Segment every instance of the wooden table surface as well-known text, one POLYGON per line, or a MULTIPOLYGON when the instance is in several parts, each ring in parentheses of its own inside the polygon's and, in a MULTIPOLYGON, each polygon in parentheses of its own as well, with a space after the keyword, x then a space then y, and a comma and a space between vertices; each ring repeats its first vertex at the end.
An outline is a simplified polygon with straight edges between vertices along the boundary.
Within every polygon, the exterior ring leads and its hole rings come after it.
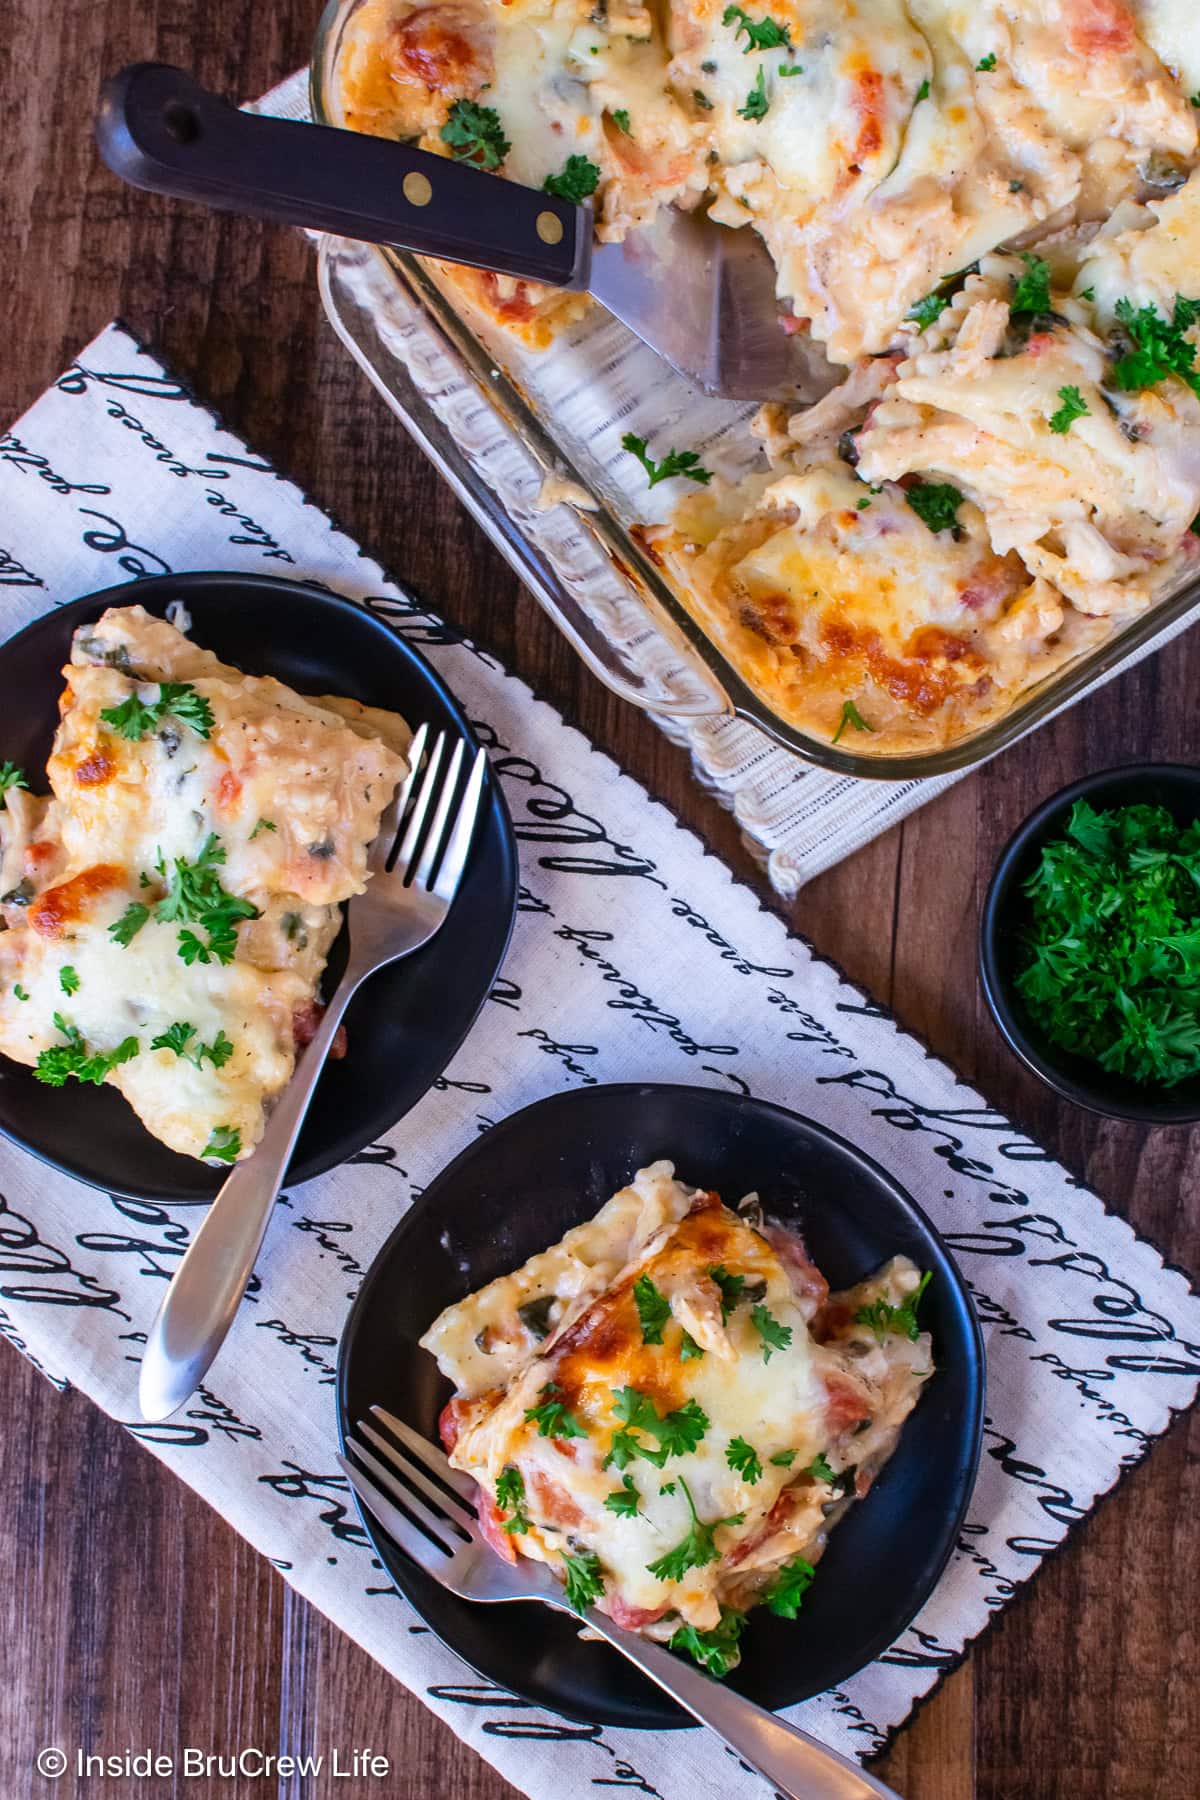
MULTIPOLYGON (((132 194, 98 166, 89 131, 103 75, 139 57, 174 61, 235 98, 258 93, 306 60, 316 0, 9 0, 0 48, 0 265, 9 295, 0 350, 0 423, 16 417, 104 322, 118 314, 164 351, 226 417, 448 617, 496 651, 677 812, 770 905, 777 906, 727 814, 692 781, 686 756, 588 675, 344 355, 320 317, 310 252, 299 235, 132 194)), ((350 1788, 399 1800, 499 1800, 513 1791, 300 1598, 206 1506, 78 1393, 59 1396, 11 1348, 0 1349, 0 1413, 8 1422, 0 1468, 0 1795, 16 1800, 70 1791, 32 1773, 32 1756, 43 1744, 288 1752, 368 1745, 390 1757, 389 1781, 91 1782, 87 1792, 325 1800, 350 1788)), ((1017 1599, 891 1750, 881 1773, 911 1800, 1192 1800, 1200 1790, 1200 1687, 1195 1679, 1200 1518, 1200 1424, 1181 1421, 1017 1599)), ((1200 1274, 1200 1131, 1143 1129, 1091 1117, 1059 1103, 1014 1064, 987 1018, 976 981, 974 945, 979 901, 999 846, 1035 801, 1082 772, 1130 758, 1195 758, 1200 635, 1194 632, 955 788, 804 891, 786 915, 1187 1270, 1200 1274)))

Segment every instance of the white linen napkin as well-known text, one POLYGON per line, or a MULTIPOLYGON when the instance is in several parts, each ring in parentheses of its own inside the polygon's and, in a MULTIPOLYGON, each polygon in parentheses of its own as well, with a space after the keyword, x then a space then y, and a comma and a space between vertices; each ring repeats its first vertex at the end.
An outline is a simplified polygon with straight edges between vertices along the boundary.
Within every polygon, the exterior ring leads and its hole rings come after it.
POLYGON ((1182 1275, 770 913, 670 813, 494 659, 445 630, 289 482, 227 430, 119 326, 109 326, 0 442, 0 633, 6 636, 52 606, 135 576, 227 567, 313 580, 360 600, 421 648, 459 696, 492 754, 520 839, 522 904, 503 976, 453 1065, 408 1117, 343 1168, 280 1197, 258 1276, 206 1385, 176 1421, 145 1427, 135 1412, 139 1347, 196 1216, 194 1208, 132 1203, 80 1186, 0 1143, 0 1330, 55 1381, 79 1386, 224 1515, 285 1577, 529 1796, 582 1800, 598 1785, 626 1786, 670 1800, 763 1800, 766 1788, 702 1731, 669 1736, 566 1724, 482 1682, 424 1629, 372 1557, 335 1462, 334 1372, 338 1336, 362 1274, 408 1203, 463 1146, 493 1122, 542 1095, 592 1081, 663 1080, 715 1085, 785 1103, 849 1138, 895 1174, 943 1231, 975 1293, 989 1353, 988 1414, 982 1467, 959 1548, 931 1600, 894 1646, 842 1687, 792 1710, 796 1721, 851 1754, 874 1753, 1024 1581, 1194 1397, 1200 1370, 1200 1303, 1182 1275))

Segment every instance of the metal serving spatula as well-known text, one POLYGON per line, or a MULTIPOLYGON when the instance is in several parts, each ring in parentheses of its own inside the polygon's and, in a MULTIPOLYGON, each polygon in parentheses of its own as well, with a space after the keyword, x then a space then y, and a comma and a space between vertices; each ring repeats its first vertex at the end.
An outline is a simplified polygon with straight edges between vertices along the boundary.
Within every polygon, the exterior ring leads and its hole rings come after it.
POLYGON ((373 136, 246 113, 204 89, 184 72, 160 63, 130 65, 104 86, 96 130, 99 149, 110 170, 137 187, 341 236, 387 245, 572 290, 588 291, 679 372, 709 393, 742 400, 792 399, 811 403, 843 378, 805 334, 787 334, 779 322, 773 263, 756 232, 721 228, 704 217, 664 207, 653 225, 631 232, 622 244, 594 245, 592 208, 498 179, 461 162, 373 136))

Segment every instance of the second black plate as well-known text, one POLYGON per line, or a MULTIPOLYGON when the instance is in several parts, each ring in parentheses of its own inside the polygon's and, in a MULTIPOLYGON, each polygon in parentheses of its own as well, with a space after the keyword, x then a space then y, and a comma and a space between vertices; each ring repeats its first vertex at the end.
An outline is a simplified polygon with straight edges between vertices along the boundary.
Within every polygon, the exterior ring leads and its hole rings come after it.
MULTIPOLYGON (((350 600, 297 583, 244 574, 190 574, 137 581, 90 596, 48 613, 0 647, 0 691, 4 696, 0 754, 24 768, 35 791, 46 792, 45 774, 73 632, 111 606, 140 604, 159 617, 176 598, 187 603, 196 642, 248 673, 274 676, 301 692, 344 695, 463 736, 474 749, 472 728, 438 674, 384 623, 350 600)), ((417 954, 369 978, 347 1012, 348 1055, 325 1069, 300 1136, 287 1181, 303 1182, 345 1160, 387 1130, 422 1097, 455 1053, 489 991, 507 948, 515 910, 518 870, 511 824, 495 779, 491 779, 461 891, 441 932, 417 954)), ((31 1071, 0 1056, 0 1132, 65 1172, 115 1193, 168 1202, 211 1200, 226 1173, 174 1152, 147 1132, 119 1092, 78 1084, 62 1091, 38 1083, 31 1071)), ((345 929, 331 952, 331 971, 341 969, 345 929)))
MULTIPOLYGON (((742 1663, 729 1684, 774 1710, 835 1686, 887 1648, 923 1606, 954 1547, 975 1479, 981 1440, 984 1375, 983 1351, 972 1303, 954 1263, 925 1214, 875 1162, 824 1128, 774 1105, 713 1089, 630 1085, 593 1088, 554 1096, 510 1117, 473 1143, 430 1184, 371 1265, 346 1326, 339 1356, 338 1401, 341 1435, 374 1404, 383 1404, 435 1441, 437 1417, 451 1390, 417 1340, 443 1307, 514 1267, 593 1214, 641 1166, 669 1156, 683 1181, 718 1190, 728 1202, 756 1189, 768 1213, 800 1227, 812 1257, 836 1289, 852 1284, 899 1252, 933 1274, 920 1317, 933 1336, 936 1369, 878 1482, 834 1530, 798 1622, 786 1622, 759 1608, 744 1634, 742 1663)), ((663 1728, 692 1722, 607 1644, 580 1642, 575 1621, 537 1605, 473 1605, 448 1593, 405 1557, 368 1515, 365 1527, 392 1578, 440 1637, 485 1677, 537 1704, 586 1721, 663 1728)))

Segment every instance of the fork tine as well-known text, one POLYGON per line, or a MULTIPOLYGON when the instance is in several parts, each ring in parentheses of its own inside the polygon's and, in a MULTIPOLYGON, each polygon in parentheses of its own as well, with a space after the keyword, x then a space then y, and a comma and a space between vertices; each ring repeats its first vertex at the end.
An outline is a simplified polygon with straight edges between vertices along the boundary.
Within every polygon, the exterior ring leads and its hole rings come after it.
POLYGON ((431 1509, 406 1482, 398 1477, 396 1466, 383 1462, 355 1438, 349 1438, 348 1445, 357 1460, 431 1538, 452 1554, 470 1540, 465 1525, 440 1516, 431 1509))
POLYGON ((486 752, 480 748, 476 756, 460 806, 458 810, 434 888, 435 894, 448 903, 453 900, 463 873, 480 807, 487 764, 486 752))
POLYGON ((453 1488, 465 1500, 473 1505, 477 1497, 477 1487, 470 1477, 452 1467, 441 1448, 433 1442, 425 1438, 405 1422, 380 1406, 375 1405, 370 1408, 372 1416, 385 1425, 389 1432, 403 1443, 413 1456, 442 1481, 453 1488))
POLYGON ((365 1419, 359 1419, 356 1428, 357 1432, 378 1450, 382 1458, 393 1466, 409 1485, 414 1486, 446 1514, 452 1525, 456 1524, 463 1529, 476 1525, 476 1513, 457 1492, 452 1495, 436 1485, 422 1470, 420 1465, 406 1457, 365 1419))
POLYGON ((459 773, 462 765, 464 750, 463 740, 457 739, 442 782, 435 817, 426 837, 424 852, 413 879, 415 884, 429 889, 433 872, 458 784, 459 773))
POLYGON ((407 1555, 435 1579, 443 1581, 449 1559, 446 1553, 418 1530, 354 1464, 340 1455, 335 1455, 335 1460, 360 1500, 407 1555))
POLYGON ((437 776, 446 742, 446 733, 441 732, 434 741, 425 766, 424 777, 412 808, 407 828, 394 864, 395 871, 403 878, 413 860, 426 818, 437 791, 437 776))
POLYGON ((382 873, 390 856, 417 776, 428 735, 428 725, 423 721, 414 734, 406 751, 407 771, 392 800, 381 816, 379 829, 371 847, 370 864, 373 872, 382 873))

